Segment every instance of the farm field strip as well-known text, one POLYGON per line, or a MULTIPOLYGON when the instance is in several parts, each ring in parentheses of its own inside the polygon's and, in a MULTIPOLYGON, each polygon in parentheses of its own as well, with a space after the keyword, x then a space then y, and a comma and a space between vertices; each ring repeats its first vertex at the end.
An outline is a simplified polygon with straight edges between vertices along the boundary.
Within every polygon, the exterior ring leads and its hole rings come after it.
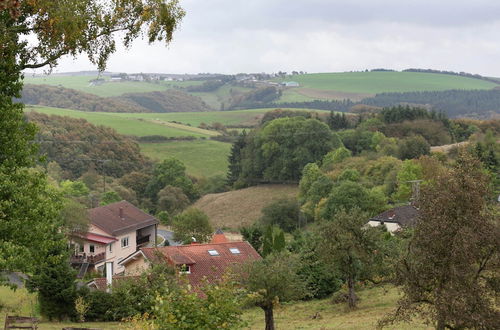
POLYGON ((170 88, 192 86, 202 84, 202 81, 159 81, 151 82, 127 81, 111 82, 109 76, 105 76, 99 77, 107 82, 99 85, 91 85, 89 80, 97 79, 98 75, 80 75, 60 76, 56 75, 48 76, 34 76, 26 75, 24 79, 24 83, 29 84, 60 86, 73 89, 103 97, 118 96, 127 93, 141 93, 159 91, 164 91, 170 88))
POLYGON ((387 92, 437 91, 443 90, 458 89, 474 90, 475 89, 491 89, 499 85, 479 79, 451 75, 430 73, 408 72, 345 72, 341 73, 323 73, 299 75, 283 78, 273 80, 277 82, 288 81, 296 81, 301 85, 297 89, 303 88, 321 90, 327 90, 341 92, 373 94, 387 92))
POLYGON ((83 118, 96 125, 102 125, 111 127, 121 134, 139 136, 158 135, 168 137, 183 137, 187 136, 204 137, 212 136, 215 132, 179 124, 171 123, 167 123, 159 120, 154 122, 154 118, 150 119, 148 118, 144 119, 140 117, 119 116, 115 113, 92 112, 88 112, 65 109, 35 106, 36 107, 27 107, 25 111, 34 111, 51 115, 67 116, 77 118, 83 118))

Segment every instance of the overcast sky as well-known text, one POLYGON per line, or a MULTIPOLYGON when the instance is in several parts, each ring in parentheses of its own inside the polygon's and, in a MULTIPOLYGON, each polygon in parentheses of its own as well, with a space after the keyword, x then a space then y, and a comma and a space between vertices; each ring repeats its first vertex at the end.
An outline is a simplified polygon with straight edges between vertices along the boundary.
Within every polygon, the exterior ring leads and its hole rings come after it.
MULTIPOLYGON (((389 68, 399 70, 407 68, 427 68, 467 72, 500 77, 500 1, 496 0, 320 0, 181 0, 181 4, 187 13, 170 46, 150 45, 143 41, 137 41, 130 50, 119 49, 109 60, 108 70, 113 72, 216 73, 297 71, 316 72, 335 72, 381 68, 389 68)), ((96 69, 82 57, 76 60, 64 58, 55 72, 90 70, 96 69)))

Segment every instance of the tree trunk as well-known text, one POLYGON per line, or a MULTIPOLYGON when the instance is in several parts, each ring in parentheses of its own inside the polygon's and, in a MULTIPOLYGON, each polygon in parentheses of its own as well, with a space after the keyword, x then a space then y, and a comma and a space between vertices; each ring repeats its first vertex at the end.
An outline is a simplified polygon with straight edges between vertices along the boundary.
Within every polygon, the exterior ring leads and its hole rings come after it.
POLYGON ((271 306, 269 307, 267 307, 263 308, 265 313, 265 330, 275 330, 274 324, 273 307, 271 306))
POLYGON ((438 319, 436 329, 439 330, 445 330, 445 324, 443 320, 442 319, 438 319))
POLYGON ((354 278, 353 280, 352 276, 349 276, 347 283, 348 285, 348 307, 352 309, 356 307, 357 301, 357 297, 354 290, 354 278))

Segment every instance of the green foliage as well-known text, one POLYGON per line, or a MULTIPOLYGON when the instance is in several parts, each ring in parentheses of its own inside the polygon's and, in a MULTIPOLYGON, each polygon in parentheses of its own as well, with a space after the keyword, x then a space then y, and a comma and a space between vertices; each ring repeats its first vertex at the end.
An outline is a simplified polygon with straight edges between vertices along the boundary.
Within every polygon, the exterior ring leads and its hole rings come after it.
POLYGON ((286 232, 290 232, 296 229, 298 225, 299 220, 300 210, 297 200, 294 198, 281 198, 269 204, 262 209, 262 216, 259 221, 265 226, 277 226, 286 232))
POLYGON ((85 185, 85 183, 79 180, 75 181, 65 180, 60 183, 60 186, 64 195, 70 197, 78 197, 87 196, 90 192, 89 188, 85 185))
POLYGON ((428 142, 421 136, 417 135, 417 136, 408 137, 403 140, 399 147, 398 154, 400 159, 404 160, 409 159, 413 159, 417 158, 421 156, 430 154, 430 146, 428 142))
POLYGON ((309 230, 305 231, 297 231, 293 233, 294 238, 291 244, 291 251, 297 254, 300 260, 300 265, 298 269, 298 274, 304 282, 307 289, 308 294, 307 298, 314 298, 319 299, 324 298, 339 290, 342 282, 334 267, 324 261, 321 257, 322 252, 321 249, 321 235, 317 235, 314 230, 309 230))
POLYGON ((109 190, 101 195, 100 204, 102 206, 117 202, 121 201, 122 199, 118 193, 112 190, 109 190))
POLYGON ((232 146, 228 159, 229 164, 228 168, 227 177, 227 182, 230 186, 234 184, 240 177, 242 169, 242 151, 246 144, 246 137, 247 135, 245 129, 238 137, 232 146))
POLYGON ((261 249, 263 238, 264 232, 262 228, 259 224, 253 224, 248 226, 244 226, 240 228, 240 232, 243 237, 243 239, 251 244, 253 248, 257 251, 261 251, 261 249))
POLYGON ((396 200, 404 202, 404 201, 408 201, 412 194, 412 184, 407 181, 417 180, 421 180, 423 177, 422 172, 422 168, 419 164, 412 160, 405 160, 397 174, 397 183, 398 187, 394 197, 396 200))
POLYGON ((289 180, 298 180, 305 165, 319 160, 331 149, 340 146, 335 144, 334 135, 325 124, 315 119, 306 119, 299 117, 274 119, 262 128, 249 134, 247 138, 247 144, 243 150, 242 169, 241 178, 254 182, 259 179, 284 181, 289 180))
POLYGON ((273 253, 277 253, 281 252, 285 250, 286 244, 284 233, 279 227, 275 226, 267 226, 264 230, 264 234, 262 238, 262 251, 261 256, 265 257, 273 253))
POLYGON ((169 185, 173 187, 177 187, 181 189, 188 198, 192 201, 199 196, 191 179, 186 176, 184 164, 178 160, 173 158, 169 158, 159 163, 155 164, 153 171, 153 175, 149 182, 145 192, 147 196, 156 201, 158 197, 158 193, 164 188, 169 185))
POLYGON ((189 198, 186 196, 181 188, 171 186, 167 185, 166 187, 159 191, 158 195, 157 210, 165 211, 174 216, 179 213, 183 211, 190 203, 189 198))
POLYGON ((155 316, 151 323, 155 329, 190 329, 194 330, 203 329, 234 329, 243 327, 245 324, 241 318, 244 300, 243 296, 234 282, 227 280, 216 283, 206 283, 199 288, 203 298, 196 292, 192 291, 190 286, 182 285, 178 288, 166 288, 166 292, 157 298, 154 312, 155 316))
POLYGON ((74 1, 67 3, 64 7, 54 6, 52 1, 43 0, 22 5, 19 17, 10 17, 3 15, 1 25, 3 31, 7 32, 17 49, 16 53, 19 63, 19 70, 42 67, 46 65, 54 67, 60 57, 67 54, 75 56, 81 53, 87 53, 89 60, 103 71, 109 57, 116 49, 116 40, 112 37, 115 32, 121 31, 124 45, 129 47, 134 39, 142 35, 146 36, 149 42, 162 41, 167 43, 172 40, 173 34, 185 13, 178 5, 177 1, 162 2, 154 0, 145 4, 138 0, 129 1, 126 5, 122 3, 104 4, 98 1, 74 1), (33 45, 25 43, 17 43, 18 34, 26 33, 23 31, 32 31, 34 39, 38 41, 33 45), (41 11, 45 15, 36 15, 41 11))
POLYGON ((337 179, 339 181, 347 181, 358 182, 360 179, 360 173, 355 169, 347 169, 343 171, 337 179))
POLYGON ((364 279, 372 279, 377 276, 376 271, 381 269, 378 265, 383 262, 383 252, 380 248, 380 243, 382 232, 379 228, 365 226, 369 217, 368 213, 363 212, 358 208, 352 208, 347 212, 343 209, 337 212, 331 221, 323 222, 318 228, 317 234, 321 237, 320 254, 323 260, 333 267, 344 280, 347 284, 348 290, 348 304, 350 308, 354 308, 357 303, 357 298, 354 291, 356 281, 364 279))
POLYGON ((382 322, 383 325, 418 317, 440 329, 467 328, 488 329, 497 327, 500 313, 495 303, 498 292, 499 274, 497 270, 500 253, 498 217, 498 205, 488 205, 489 193, 489 178, 478 160, 462 150, 452 169, 439 176, 432 182, 422 188, 420 204, 420 221, 418 221, 404 258, 398 268, 398 280, 402 286, 403 296, 399 301, 397 309, 382 322))
POLYGON ((57 162, 61 166, 65 178, 76 179, 89 170, 95 170, 98 174, 116 177, 121 177, 126 173, 143 169, 150 164, 141 154, 137 143, 128 137, 120 135, 114 129, 93 125, 85 120, 59 116, 49 116, 31 111, 27 116, 29 120, 35 122, 40 128, 37 139, 44 141, 41 145, 40 151, 45 154, 48 160, 57 162))
POLYGON ((27 288, 32 291, 36 291, 40 308, 40 314, 50 320, 55 319, 60 320, 75 317, 75 307, 74 302, 76 297, 75 272, 70 266, 68 262, 67 256, 64 252, 64 242, 60 241, 58 245, 52 245, 52 255, 47 255, 43 261, 35 267, 35 271, 27 283, 27 288))
POLYGON ((350 181, 344 181, 333 187, 325 202, 324 206, 319 213, 322 219, 333 219, 337 213, 343 210, 349 211, 358 208, 372 216, 383 210, 387 202, 386 197, 378 191, 369 190, 358 183, 350 181))
POLYGON ((174 240, 182 242, 185 244, 191 244, 193 236, 196 240, 196 242, 202 243, 209 242, 213 233, 213 229, 210 224, 208 216, 200 210, 195 208, 189 208, 177 216, 173 220, 172 228, 174 232, 174 240))
POLYGON ((156 216, 160 223, 166 226, 170 226, 172 223, 172 218, 168 212, 166 211, 160 211, 156 216))
POLYGON ((266 322, 266 329, 274 329, 274 322, 273 309, 277 306, 279 302, 285 302, 299 299, 303 297, 307 294, 304 283, 297 272, 299 266, 298 264, 299 260, 294 256, 286 252, 270 254, 267 258, 259 260, 247 265, 243 270, 249 275, 240 277, 246 289, 252 293, 250 297, 254 304, 264 310, 266 322))
POLYGON ((345 159, 352 156, 352 155, 351 151, 346 148, 343 145, 335 150, 331 151, 324 156, 322 162, 322 168, 325 169, 331 169, 334 165, 339 163, 343 161, 345 159))
POLYGON ((88 215, 87 210, 85 206, 71 199, 65 199, 63 208, 60 216, 64 224, 65 231, 69 233, 76 232, 87 232, 90 222, 88 215))
POLYGON ((202 178, 197 181, 197 187, 201 195, 224 192, 229 190, 228 184, 227 186, 228 181, 226 177, 222 175, 217 175, 207 178, 202 178))

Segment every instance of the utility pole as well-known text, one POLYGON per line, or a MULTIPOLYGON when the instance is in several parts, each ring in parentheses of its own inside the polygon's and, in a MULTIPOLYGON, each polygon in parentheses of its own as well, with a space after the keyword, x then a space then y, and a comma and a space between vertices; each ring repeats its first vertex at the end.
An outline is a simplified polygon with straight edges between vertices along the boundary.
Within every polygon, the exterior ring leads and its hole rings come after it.
POLYGON ((420 183, 424 180, 411 180, 405 182, 413 184, 412 185, 412 196, 410 200, 412 205, 413 205, 419 202, 420 196, 420 183))

